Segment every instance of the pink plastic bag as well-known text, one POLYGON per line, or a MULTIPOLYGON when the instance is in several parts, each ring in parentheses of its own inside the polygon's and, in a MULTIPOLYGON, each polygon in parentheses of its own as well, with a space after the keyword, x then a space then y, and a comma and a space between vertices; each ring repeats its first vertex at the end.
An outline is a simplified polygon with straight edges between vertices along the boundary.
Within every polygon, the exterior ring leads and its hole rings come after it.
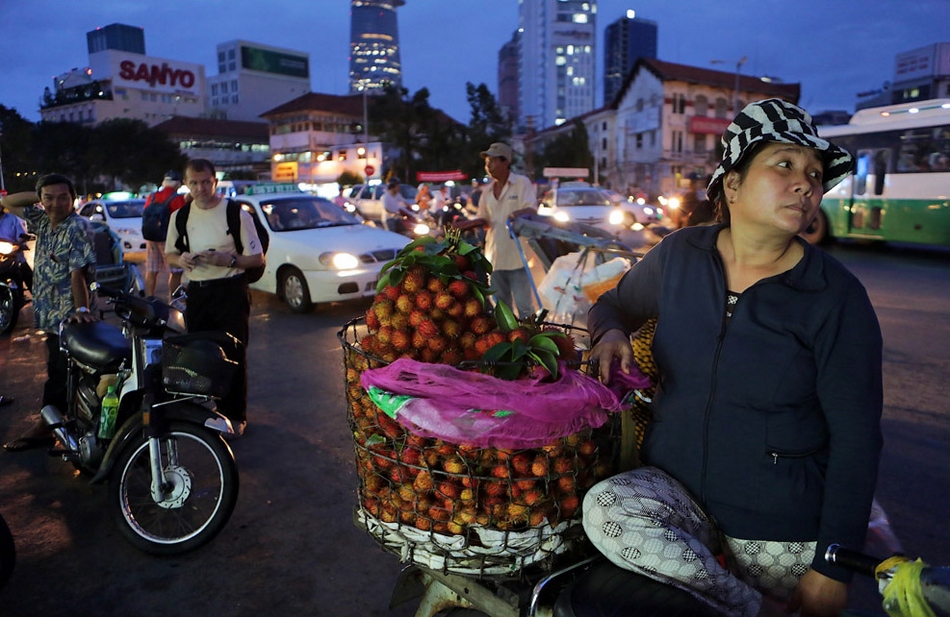
MULTIPOLYGON (((602 425, 607 421, 607 412, 620 410, 622 397, 593 378, 562 365, 559 380, 544 383, 540 378, 509 381, 477 372, 463 371, 448 365, 427 363, 402 358, 385 367, 363 371, 360 382, 379 407, 413 434, 441 439, 454 444, 471 444, 479 447, 532 448, 548 444, 559 438, 602 425)), ((641 374, 632 374, 624 379, 625 387, 647 387, 650 381, 641 374)))

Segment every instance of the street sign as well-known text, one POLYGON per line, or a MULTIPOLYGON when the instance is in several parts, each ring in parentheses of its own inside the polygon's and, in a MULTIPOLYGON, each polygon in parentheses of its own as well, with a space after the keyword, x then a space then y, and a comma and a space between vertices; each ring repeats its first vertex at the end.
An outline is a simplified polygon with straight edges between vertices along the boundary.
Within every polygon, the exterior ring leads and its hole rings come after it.
POLYGON ((367 176, 372 176, 375 172, 375 168, 371 165, 366 165, 364 169, 365 172, 367 176))

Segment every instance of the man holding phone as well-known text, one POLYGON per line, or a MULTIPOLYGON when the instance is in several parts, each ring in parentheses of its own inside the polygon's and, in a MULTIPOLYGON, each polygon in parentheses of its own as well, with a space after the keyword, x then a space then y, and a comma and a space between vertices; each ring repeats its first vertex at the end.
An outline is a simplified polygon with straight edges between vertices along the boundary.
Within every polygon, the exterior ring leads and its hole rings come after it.
POLYGON ((247 382, 246 349, 249 331, 250 295, 244 269, 264 265, 263 250, 250 214, 242 210, 240 214, 242 254, 237 254, 235 242, 228 232, 227 200, 216 192, 217 179, 214 165, 206 159, 192 159, 186 164, 184 180, 193 198, 191 203, 171 214, 166 242, 166 259, 169 266, 182 268, 187 285, 188 308, 184 315, 188 332, 213 331, 226 331, 242 342, 239 350, 229 350, 228 356, 239 364, 231 391, 220 400, 220 411, 231 421, 235 436, 241 436, 246 428, 247 382), (185 237, 179 242, 179 226, 177 218, 185 216, 185 237))

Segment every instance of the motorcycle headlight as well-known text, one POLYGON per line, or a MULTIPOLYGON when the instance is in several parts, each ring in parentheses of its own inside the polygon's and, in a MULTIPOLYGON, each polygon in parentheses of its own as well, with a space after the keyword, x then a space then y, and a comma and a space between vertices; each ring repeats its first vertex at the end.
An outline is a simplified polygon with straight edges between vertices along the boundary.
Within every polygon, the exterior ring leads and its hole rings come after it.
POLYGON ((5 241, 0 241, 0 253, 5 255, 10 254, 14 251, 15 247, 13 244, 5 241))
POLYGON ((420 236, 424 236, 429 234, 430 230, 428 225, 421 223, 419 223, 414 226, 413 231, 415 235, 420 236))
POLYGON ((356 269, 359 265, 359 259, 354 255, 349 253, 335 252, 327 252, 320 255, 319 259, 322 264, 337 270, 349 270, 356 269))
POLYGON ((625 216, 625 212, 619 209, 615 209, 610 212, 608 219, 609 225, 620 225, 624 222, 625 216))
POLYGON ((557 211, 554 215, 555 220, 562 222, 569 222, 570 218, 567 212, 561 211, 557 211))

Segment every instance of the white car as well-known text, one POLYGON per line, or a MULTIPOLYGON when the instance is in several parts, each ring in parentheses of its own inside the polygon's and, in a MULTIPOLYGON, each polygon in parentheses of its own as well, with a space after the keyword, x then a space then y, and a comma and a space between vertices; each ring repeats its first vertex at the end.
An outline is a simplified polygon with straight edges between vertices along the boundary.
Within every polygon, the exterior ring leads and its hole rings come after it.
POLYGON ((245 193, 231 198, 259 219, 268 231, 270 241, 266 256, 266 268, 262 279, 251 284, 251 288, 278 295, 293 312, 308 312, 314 304, 357 299, 374 296, 381 268, 395 256, 410 240, 405 236, 365 224, 327 199, 299 191, 292 185, 257 185, 245 193))
POLYGON ((662 219, 663 214, 660 209, 637 201, 630 201, 615 193, 604 189, 588 186, 567 186, 548 191, 541 200, 538 209, 539 214, 554 217, 557 221, 582 223, 594 226, 614 234, 630 230, 637 231, 662 219))
POLYGON ((93 200, 81 205, 78 212, 82 216, 91 220, 104 222, 119 236, 124 254, 135 253, 144 253, 146 249, 145 239, 142 235, 142 216, 146 199, 140 198, 132 198, 123 193, 113 198, 107 194, 100 199, 93 200))

